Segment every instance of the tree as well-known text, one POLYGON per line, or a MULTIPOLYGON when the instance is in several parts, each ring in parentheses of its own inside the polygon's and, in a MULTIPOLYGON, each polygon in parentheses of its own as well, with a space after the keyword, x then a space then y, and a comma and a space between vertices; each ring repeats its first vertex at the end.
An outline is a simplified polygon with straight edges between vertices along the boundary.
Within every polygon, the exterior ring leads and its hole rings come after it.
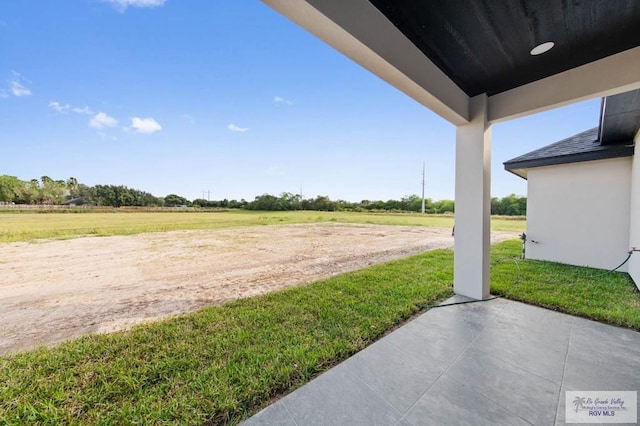
POLYGON ((313 210, 324 211, 335 211, 339 208, 336 203, 330 200, 329 196, 317 196, 315 200, 313 200, 313 210))
POLYGON ((24 191, 26 183, 14 176, 4 175, 0 175, 0 202, 16 202, 20 199, 21 195, 24 191))
POLYGON ((170 194, 164 197, 164 202, 165 206, 170 207, 176 207, 185 205, 185 206, 190 204, 189 201, 185 198, 175 194, 170 194))
POLYGON ((455 209, 454 201, 450 200, 441 200, 433 203, 435 213, 448 213, 446 212, 452 213, 456 210, 455 209))
POLYGON ((76 178, 74 177, 69 177, 66 182, 66 186, 69 192, 70 197, 73 198, 77 198, 78 196, 78 182, 76 178))
POLYGON ((208 200, 200 198, 196 199, 195 198, 192 202, 192 205, 195 207, 210 207, 210 203, 208 200))
POLYGON ((507 196, 500 199, 496 198, 495 197, 491 199, 491 213, 498 215, 526 215, 526 197, 518 196, 514 194, 511 194, 507 196))
POLYGON ((84 204, 93 205, 98 205, 96 191, 95 187, 90 187, 82 183, 78 183, 74 191, 73 189, 70 194, 72 198, 83 198, 84 204))
POLYGON ((40 191, 40 185, 39 180, 34 178, 27 182, 25 186, 25 191, 23 194, 24 203, 28 204, 34 204, 41 203, 42 199, 40 191))
POLYGON ((295 194, 287 192, 282 192, 279 198, 279 202, 281 210, 301 210, 301 198, 300 194, 295 194))
POLYGON ((230 200, 229 203, 228 208, 233 209, 243 208, 246 206, 246 202, 243 201, 245 200, 238 201, 234 199, 230 200))
POLYGON ((263 194, 255 197, 254 201, 249 203, 246 207, 250 210, 278 211, 282 210, 282 205, 279 201, 279 198, 269 194, 263 194))

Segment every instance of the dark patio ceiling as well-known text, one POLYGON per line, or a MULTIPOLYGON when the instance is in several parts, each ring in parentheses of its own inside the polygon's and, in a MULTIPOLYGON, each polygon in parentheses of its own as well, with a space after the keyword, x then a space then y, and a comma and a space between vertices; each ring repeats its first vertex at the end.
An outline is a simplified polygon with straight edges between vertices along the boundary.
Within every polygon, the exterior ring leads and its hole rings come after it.
POLYGON ((521 0, 517 1, 493 0, 368 0, 379 10, 422 52, 469 96, 486 93, 490 96, 632 48, 640 45, 640 0, 521 0), (534 57, 529 53, 534 46, 552 40, 556 45, 550 52, 534 57))

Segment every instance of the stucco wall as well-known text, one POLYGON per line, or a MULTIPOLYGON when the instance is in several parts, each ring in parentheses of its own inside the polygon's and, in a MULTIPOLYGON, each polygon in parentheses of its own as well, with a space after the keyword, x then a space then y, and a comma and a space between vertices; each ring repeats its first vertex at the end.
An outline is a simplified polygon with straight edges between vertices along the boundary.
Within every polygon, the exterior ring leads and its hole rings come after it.
MULTIPOLYGON (((611 269, 617 266, 625 259, 629 246, 629 230, 632 157, 621 158, 533 168, 528 170, 527 252, 526 257, 532 259, 547 260, 582 266, 588 266, 605 269, 611 269)), ((628 264, 619 270, 627 272, 628 264)))
MULTIPOLYGON (((635 138, 635 154, 633 158, 633 162, 631 176, 631 187, 630 230, 629 247, 633 247, 640 248, 640 149, 638 146, 640 143, 640 130, 635 138)), ((635 252, 632 256, 630 260, 628 271, 636 285, 640 290, 640 252, 635 252)))

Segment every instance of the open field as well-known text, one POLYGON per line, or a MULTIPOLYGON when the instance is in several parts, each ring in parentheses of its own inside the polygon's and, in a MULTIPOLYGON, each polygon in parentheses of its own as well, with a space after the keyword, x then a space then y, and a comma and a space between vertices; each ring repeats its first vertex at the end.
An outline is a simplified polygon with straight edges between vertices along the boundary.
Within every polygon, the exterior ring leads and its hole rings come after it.
MULTIPOLYGON (((0 214, 0 240, 0 259, 0 320, 3 324, 0 344, 0 390, 0 424, 57 424, 140 423, 233 424, 278 394, 300 384, 362 348, 428 304, 451 295, 452 252, 439 250, 353 272, 377 263, 451 245, 452 216, 301 212, 134 213, 40 214, 0 214), (55 342, 59 345, 13 354, 9 353, 55 342), (306 286, 297 285, 328 277, 333 278, 306 286), (90 333, 121 330, 107 335, 90 333), (186 312, 174 318, 155 320, 186 312)), ((515 237, 524 227, 524 220, 493 219, 494 241, 515 237)))
MULTIPOLYGON (((453 216, 404 213, 392 214, 386 213, 318 212, 309 211, 279 212, 224 211, 194 212, 133 212, 93 213, 80 211, 80 213, 0 213, 0 242, 25 241, 41 238, 65 238, 90 235, 102 236, 117 235, 128 235, 149 232, 201 229, 218 229, 259 225, 329 222, 438 227, 451 229, 454 223, 453 216)), ((524 217, 493 217, 492 222, 492 230, 522 232, 525 227, 524 217)))
MULTIPOLYGON (((8 424, 184 424, 203 425, 234 424, 258 410, 272 399, 297 387, 366 346, 407 319, 452 294, 453 251, 435 250, 404 259, 392 261, 303 286, 298 286, 201 310, 162 321, 136 326, 132 330, 107 334, 95 334, 58 345, 0 357, 0 418, 8 424)), ((492 247, 492 292, 543 305, 549 308, 640 330, 640 295, 626 274, 599 275, 602 271, 545 262, 519 260, 520 245, 517 240, 504 242, 492 247)))
MULTIPOLYGON (((0 312, 0 355, 8 350, 27 349, 39 344, 51 344, 92 332, 108 332, 122 329, 135 324, 189 311, 235 299, 269 292, 280 288, 306 283, 367 266, 437 248, 450 248, 453 244, 450 230, 441 228, 325 223, 235 228, 231 229, 178 231, 98 238, 92 237, 33 242, 0 243, 2 254, 0 266, 0 298, 3 308, 0 312)), ((493 242, 515 237, 516 233, 495 231, 493 235, 493 242)))

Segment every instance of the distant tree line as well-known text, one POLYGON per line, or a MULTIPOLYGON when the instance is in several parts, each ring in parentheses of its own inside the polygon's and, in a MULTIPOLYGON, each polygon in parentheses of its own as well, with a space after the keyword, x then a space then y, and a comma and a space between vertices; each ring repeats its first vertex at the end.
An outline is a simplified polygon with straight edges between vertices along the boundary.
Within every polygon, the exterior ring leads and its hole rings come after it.
POLYGON ((66 180, 54 180, 47 176, 27 181, 21 180, 14 176, 0 175, 0 202, 19 204, 31 204, 60 205, 75 200, 77 204, 120 207, 127 206, 137 206, 160 207, 165 206, 168 197, 156 197, 149 193, 120 185, 101 185, 89 186, 79 183, 76 178, 71 177, 66 180))
MULTIPOLYGON (((256 196, 253 201, 239 200, 214 200, 196 199, 192 201, 175 194, 170 194, 164 197, 157 197, 149 193, 121 185, 102 185, 88 186, 78 182, 74 177, 63 180, 54 180, 47 176, 26 181, 21 180, 14 176, 0 175, 0 202, 20 204, 47 204, 58 205, 73 201, 78 204, 119 207, 137 206, 146 207, 171 207, 182 206, 208 208, 241 209, 265 211, 282 211, 303 210, 326 211, 395 211, 420 212, 422 207, 422 198, 416 195, 405 196, 399 200, 363 200, 355 203, 343 200, 331 200, 327 195, 304 199, 300 194, 285 192, 278 196, 267 194, 256 196)), ((526 198, 512 194, 505 198, 491 198, 491 214, 502 215, 526 215, 526 198)), ((431 214, 440 214, 453 213, 455 209, 454 200, 441 200, 437 201, 427 198, 425 202, 425 212, 431 214)))
MULTIPOLYGON (((308 210, 321 211, 393 211, 420 212, 422 208, 422 198, 416 195, 405 196, 399 200, 363 200, 359 202, 351 202, 343 200, 332 200, 327 196, 321 196, 305 199, 298 195, 286 192, 277 196, 266 194, 255 197, 254 201, 248 202, 244 200, 238 201, 234 200, 210 201, 199 199, 194 200, 192 204, 203 207, 242 208, 249 210, 274 211, 308 210)), ((491 214, 500 215, 526 215, 526 198, 512 194, 505 198, 491 198, 491 214)), ((436 214, 455 213, 455 204, 453 200, 433 200, 428 197, 425 201, 425 213, 436 214)))
POLYGON ((491 215, 522 216, 526 215, 527 203, 527 198, 522 196, 518 196, 514 194, 511 194, 502 198, 493 197, 491 200, 491 215))
MULTIPOLYGON (((333 211, 412 211, 417 212, 421 211, 421 207, 422 199, 416 195, 406 196, 399 200, 389 200, 385 201, 377 200, 363 200, 359 202, 353 202, 342 200, 332 200, 327 196, 318 196, 314 198, 303 199, 299 194, 294 194, 286 192, 278 196, 266 194, 255 197, 254 201, 248 202, 245 208, 249 210, 260 210, 275 211, 298 210, 333 211)), ((434 201, 430 199, 425 199, 425 211, 428 213, 445 213, 454 211, 454 203, 450 200, 446 200, 434 201)))

